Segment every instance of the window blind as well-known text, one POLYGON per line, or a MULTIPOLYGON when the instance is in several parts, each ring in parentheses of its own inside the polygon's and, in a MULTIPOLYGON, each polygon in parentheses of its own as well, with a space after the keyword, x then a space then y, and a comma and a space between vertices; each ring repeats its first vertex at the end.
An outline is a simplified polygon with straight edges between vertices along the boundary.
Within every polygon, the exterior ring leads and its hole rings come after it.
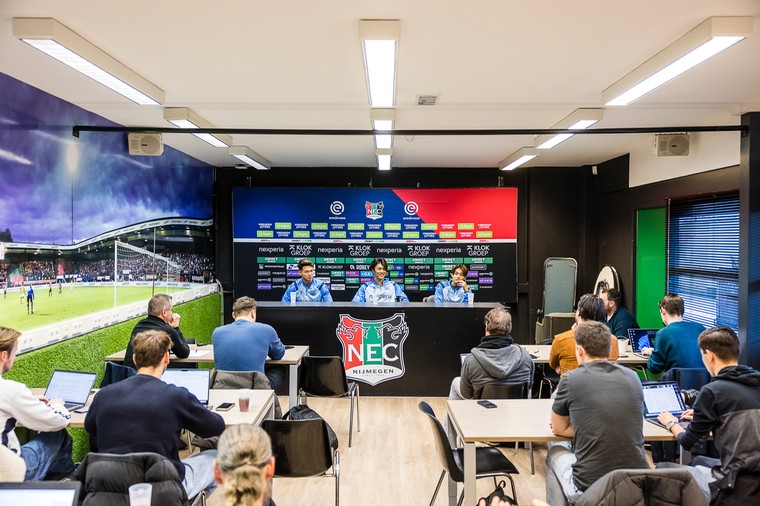
POLYGON ((684 298, 685 309, 684 320, 701 323, 707 327, 728 326, 738 332, 738 269, 739 247, 739 194, 735 193, 694 200, 671 202, 669 207, 668 228, 668 259, 667 290, 684 298))

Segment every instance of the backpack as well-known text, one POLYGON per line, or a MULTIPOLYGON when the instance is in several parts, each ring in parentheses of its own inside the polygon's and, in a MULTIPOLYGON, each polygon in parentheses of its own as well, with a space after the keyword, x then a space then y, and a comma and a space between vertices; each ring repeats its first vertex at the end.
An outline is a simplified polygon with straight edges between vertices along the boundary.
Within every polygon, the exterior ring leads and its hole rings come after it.
MULTIPOLYGON (((284 414, 283 419, 288 420, 321 419, 322 417, 315 411, 305 404, 299 404, 284 414)), ((326 425, 331 448, 334 450, 338 450, 339 442, 336 433, 325 420, 325 425, 326 425)))

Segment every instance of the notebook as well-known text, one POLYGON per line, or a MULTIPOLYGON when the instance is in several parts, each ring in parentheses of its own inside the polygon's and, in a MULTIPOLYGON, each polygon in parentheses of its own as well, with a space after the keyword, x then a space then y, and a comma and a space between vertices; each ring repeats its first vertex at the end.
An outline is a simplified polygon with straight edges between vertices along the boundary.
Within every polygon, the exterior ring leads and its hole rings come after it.
POLYGON ((636 329, 627 329, 630 344, 633 352, 636 353, 640 353, 642 348, 652 348, 654 343, 655 335, 659 329, 642 329, 636 328, 636 329))
POLYGON ((664 426, 658 422, 657 417, 659 413, 667 411, 674 415, 678 419, 686 409, 677 383, 673 381, 667 382, 657 382, 643 383, 642 386, 644 398, 644 417, 649 421, 658 425, 664 426))
POLYGON ((164 382, 185 388, 197 398, 202 404, 207 405, 209 400, 209 393, 210 371, 203 369, 167 369, 161 378, 164 382))
POLYGON ((56 481, 28 481, 26 482, 0 482, 0 505, 19 505, 24 504, 38 506, 77 506, 81 483, 77 481, 60 482, 56 481))
POLYGON ((81 407, 85 405, 97 375, 96 373, 59 370, 55 370, 51 378, 44 395, 48 400, 57 399, 62 399, 66 408, 70 411, 81 407))

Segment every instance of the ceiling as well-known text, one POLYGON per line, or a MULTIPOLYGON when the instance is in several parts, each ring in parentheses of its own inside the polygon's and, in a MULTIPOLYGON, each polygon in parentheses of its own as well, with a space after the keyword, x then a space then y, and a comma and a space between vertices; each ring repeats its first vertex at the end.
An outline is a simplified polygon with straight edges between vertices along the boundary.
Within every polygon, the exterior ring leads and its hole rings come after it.
MULTIPOLYGON (((455 0, 311 1, 218 0, 211 2, 181 0, 104 2, 100 0, 1 0, 0 5, 0 71, 122 125, 168 127, 160 106, 138 106, 12 37, 13 17, 53 17, 165 91, 165 107, 189 107, 219 128, 370 130, 370 110, 357 25, 360 19, 400 19, 401 25, 396 88, 396 129, 547 129, 579 107, 602 107, 602 91, 710 16, 754 16, 754 35, 626 107, 606 108, 598 128, 656 127, 739 124, 741 113, 760 110, 760 3, 756 0, 575 0, 569 3, 550 0, 483 0, 467 4, 455 0), (438 106, 415 105, 418 94, 440 94, 438 106)), ((533 146, 533 136, 397 136, 394 141, 393 167, 492 167, 522 146, 533 146)), ((306 136, 234 135, 235 144, 249 146, 277 167, 375 167, 372 136, 306 136)), ((596 164, 632 151, 634 147, 653 142, 651 134, 579 135, 545 153, 528 165, 573 166, 596 164)), ((210 164, 229 167, 237 162, 224 148, 215 148, 188 134, 163 134, 165 143, 210 164)))

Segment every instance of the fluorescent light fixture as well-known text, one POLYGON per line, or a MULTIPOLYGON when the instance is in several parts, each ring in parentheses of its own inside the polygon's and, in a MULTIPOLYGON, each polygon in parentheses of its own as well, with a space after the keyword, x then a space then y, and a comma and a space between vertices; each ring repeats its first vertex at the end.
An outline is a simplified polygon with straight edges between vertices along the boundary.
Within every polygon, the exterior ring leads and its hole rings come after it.
POLYGON ((140 105, 158 105, 165 100, 165 92, 105 52, 53 18, 13 18, 13 35, 48 55, 140 105))
POLYGON ((259 170, 268 170, 272 167, 270 162, 260 155, 246 146, 233 146, 229 148, 229 154, 246 164, 259 170))
POLYGON ((625 106, 718 53, 742 40, 752 33, 753 17, 710 17, 699 25, 602 92, 602 102, 607 106, 625 106))
MULTIPOLYGON (((393 130, 395 115, 395 109, 372 109, 371 114, 372 126, 373 130, 388 131, 393 130)), ((389 134, 374 134, 375 148, 388 149, 392 148, 393 142, 393 135, 389 134)))
POLYGON ((391 169, 391 158, 393 153, 393 149, 380 148, 382 149, 376 149, 375 151, 377 159, 378 170, 387 171, 391 169))
POLYGON ((400 33, 400 20, 359 20, 359 33, 363 49, 365 69, 365 75, 367 80, 371 107, 393 107, 395 102, 395 90, 398 44, 400 33))
MULTIPOLYGON (((603 109, 595 109, 579 108, 556 124, 551 129, 583 130, 587 128, 601 120, 603 116, 603 109)), ((539 149, 550 149, 573 136, 573 133, 563 133, 561 134, 549 134, 537 136, 534 141, 534 146, 539 149)))
MULTIPOLYGON (((164 119, 180 128, 216 128, 214 125, 200 116, 191 109, 184 107, 178 107, 176 108, 164 108, 164 119)), ((197 133, 199 134, 192 134, 215 147, 228 147, 232 145, 233 141, 231 136, 224 134, 219 134, 197 133)))
POLYGON ((499 163, 499 170, 512 170, 531 160, 539 155, 538 149, 530 147, 522 147, 510 155, 499 163))

